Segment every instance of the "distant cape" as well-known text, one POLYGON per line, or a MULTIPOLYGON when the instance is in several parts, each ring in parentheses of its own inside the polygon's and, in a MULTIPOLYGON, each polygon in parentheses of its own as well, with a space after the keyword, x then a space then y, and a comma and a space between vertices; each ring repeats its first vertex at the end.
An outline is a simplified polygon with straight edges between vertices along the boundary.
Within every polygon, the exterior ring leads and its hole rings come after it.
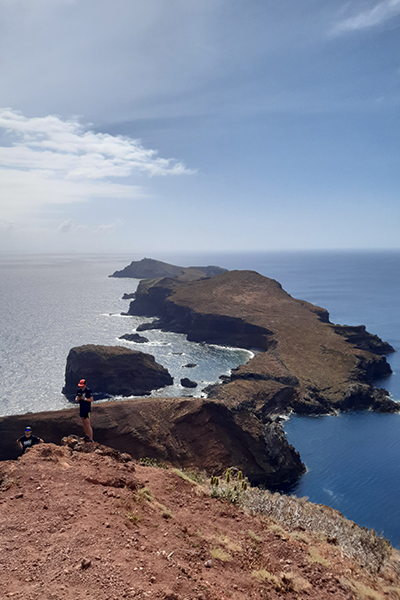
POLYGON ((160 261, 148 258, 145 258, 139 261, 133 261, 123 269, 115 272, 109 277, 124 278, 151 279, 169 277, 179 277, 180 279, 193 280, 205 277, 211 277, 227 271, 228 270, 217 266, 198 266, 184 267, 173 265, 160 261))

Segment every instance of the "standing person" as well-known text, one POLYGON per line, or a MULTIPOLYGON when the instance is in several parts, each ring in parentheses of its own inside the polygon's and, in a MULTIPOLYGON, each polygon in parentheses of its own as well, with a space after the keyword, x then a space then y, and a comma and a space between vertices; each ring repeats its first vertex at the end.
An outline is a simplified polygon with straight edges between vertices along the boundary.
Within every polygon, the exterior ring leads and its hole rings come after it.
POLYGON ((34 445, 41 443, 44 443, 43 439, 39 438, 36 436, 32 435, 32 428, 29 426, 25 428, 25 434, 18 439, 17 442, 23 453, 34 445))
POLYGON ((89 443, 93 442, 93 432, 90 421, 91 405, 93 398, 91 390, 86 386, 86 379, 81 379, 78 384, 78 389, 77 394, 75 400, 76 403, 79 402, 80 408, 80 416, 83 424, 85 435, 84 441, 89 443))

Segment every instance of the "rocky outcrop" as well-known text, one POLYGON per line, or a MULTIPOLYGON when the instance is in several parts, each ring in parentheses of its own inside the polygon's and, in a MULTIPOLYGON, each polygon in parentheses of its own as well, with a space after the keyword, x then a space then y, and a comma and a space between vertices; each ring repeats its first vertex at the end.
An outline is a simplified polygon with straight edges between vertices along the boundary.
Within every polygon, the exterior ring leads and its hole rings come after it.
POLYGON ((389 343, 383 341, 376 335, 371 334, 366 331, 366 327, 363 325, 357 326, 337 325, 333 325, 334 330, 337 334, 342 335, 352 344, 358 348, 379 355, 385 355, 396 351, 389 343))
POLYGON ((173 383, 173 379, 165 368, 157 363, 152 355, 136 351, 120 346, 109 346, 85 345, 70 349, 67 359, 65 378, 65 385, 62 391, 66 395, 75 395, 78 383, 81 378, 87 379, 88 386, 94 392, 104 394, 128 396, 148 394, 150 391, 164 387, 173 383))
POLYGON ((182 378, 180 381, 180 382, 183 387, 190 388, 195 388, 198 386, 197 382, 193 381, 188 378, 182 378))
MULTIPOLYGON (((95 403, 92 410, 92 421, 95 441, 129 454, 134 458, 148 457, 167 462, 178 467, 197 468, 211 474, 220 474, 228 467, 234 465, 242 468, 251 481, 274 487, 295 482, 305 470, 297 452, 288 444, 279 424, 269 420, 265 422, 245 405, 231 408, 218 401, 197 398, 189 399, 154 399, 149 400, 128 400, 121 402, 95 403)), ((33 433, 48 442, 59 444, 62 438, 69 435, 83 435, 77 408, 0 418, 0 456, 2 460, 16 458, 20 452, 15 440, 20 436, 28 423, 33 429, 33 433)))
POLYGON ((137 343, 145 343, 149 341, 148 338, 147 338, 136 333, 127 333, 129 334, 124 334, 117 339, 121 339, 137 343))
POLYGON ((189 282, 182 282, 169 278, 141 282, 129 310, 129 314, 155 316, 159 318, 152 323, 143 325, 141 329, 159 328, 187 334, 189 340, 223 344, 261 350, 252 360, 234 370, 230 378, 209 391, 209 396, 228 402, 240 403, 250 399, 263 414, 294 410, 303 414, 327 413, 342 410, 370 408, 385 411, 398 411, 399 405, 391 400, 385 390, 376 390, 373 385, 374 380, 387 376, 392 372, 384 354, 393 351, 392 347, 360 327, 339 326, 329 323, 329 313, 322 308, 292 297, 284 291, 278 282, 250 271, 231 271, 205 280, 189 282))
POLYGON ((109 277, 125 278, 123 277, 142 279, 148 279, 168 277, 183 277, 196 279, 202 277, 211 277, 227 270, 216 266, 194 267, 190 267, 186 268, 151 259, 145 258, 139 261, 133 261, 126 267, 120 271, 116 271, 109 277))

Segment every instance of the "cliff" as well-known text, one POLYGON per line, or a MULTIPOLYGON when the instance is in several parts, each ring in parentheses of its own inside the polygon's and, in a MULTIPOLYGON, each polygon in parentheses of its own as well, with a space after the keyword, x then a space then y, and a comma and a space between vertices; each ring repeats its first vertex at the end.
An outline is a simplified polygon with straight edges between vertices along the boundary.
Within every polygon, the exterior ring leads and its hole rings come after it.
POLYGON ((359 527, 328 507, 249 489, 234 504, 223 498, 226 488, 221 479, 219 491, 196 473, 141 465, 130 459, 129 455, 118 453, 98 444, 89 449, 69 436, 63 447, 47 444, 34 446, 20 460, 0 463, 0 584, 4 598, 51 599, 73 600, 85 598, 104 600, 158 598, 162 600, 245 600, 259 598, 294 600, 298 598, 345 600, 364 598, 398 598, 400 565, 399 554, 388 543, 373 532, 359 527))
POLYGON ((361 409, 370 408, 383 411, 398 411, 398 405, 390 400, 386 391, 374 389, 373 380, 389 375, 391 371, 384 354, 394 351, 392 347, 366 331, 364 327, 350 327, 331 324, 326 310, 301 300, 294 299, 275 281, 251 271, 231 271, 205 280, 190 282, 181 282, 171 278, 141 282, 129 309, 129 314, 158 316, 158 320, 137 329, 159 328, 187 334, 189 340, 223 344, 261 350, 254 358, 234 371, 228 381, 209 390, 209 395, 229 403, 253 402, 253 406, 265 415, 291 410, 301 413, 328 413, 337 410, 361 409))
MULTIPOLYGON (((253 483, 277 487, 295 483, 305 469, 297 452, 289 445, 279 424, 268 419, 264 421, 245 407, 229 407, 217 400, 193 399, 171 399, 154 398, 146 400, 131 400, 94 403, 91 418, 95 440, 119 450, 130 453, 134 458, 149 457, 158 459, 180 468, 198 468, 210 474, 219 474, 232 465, 239 466, 253 483)), ((22 435, 26 425, 33 427, 33 433, 48 442, 59 444, 62 438, 69 434, 83 434, 78 408, 69 409, 0 418, 0 456, 2 460, 16 458, 20 453, 15 440, 22 435)))

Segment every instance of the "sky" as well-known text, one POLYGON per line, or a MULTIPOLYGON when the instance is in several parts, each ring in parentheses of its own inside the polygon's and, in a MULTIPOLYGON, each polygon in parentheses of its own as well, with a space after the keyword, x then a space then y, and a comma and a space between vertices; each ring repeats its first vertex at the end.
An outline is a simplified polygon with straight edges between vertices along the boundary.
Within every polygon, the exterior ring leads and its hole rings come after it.
POLYGON ((106 252, 151 255, 169 252, 343 249, 398 249, 400 245, 400 155, 399 136, 400 82, 400 0, 144 0, 0 0, 0 253, 106 252))

